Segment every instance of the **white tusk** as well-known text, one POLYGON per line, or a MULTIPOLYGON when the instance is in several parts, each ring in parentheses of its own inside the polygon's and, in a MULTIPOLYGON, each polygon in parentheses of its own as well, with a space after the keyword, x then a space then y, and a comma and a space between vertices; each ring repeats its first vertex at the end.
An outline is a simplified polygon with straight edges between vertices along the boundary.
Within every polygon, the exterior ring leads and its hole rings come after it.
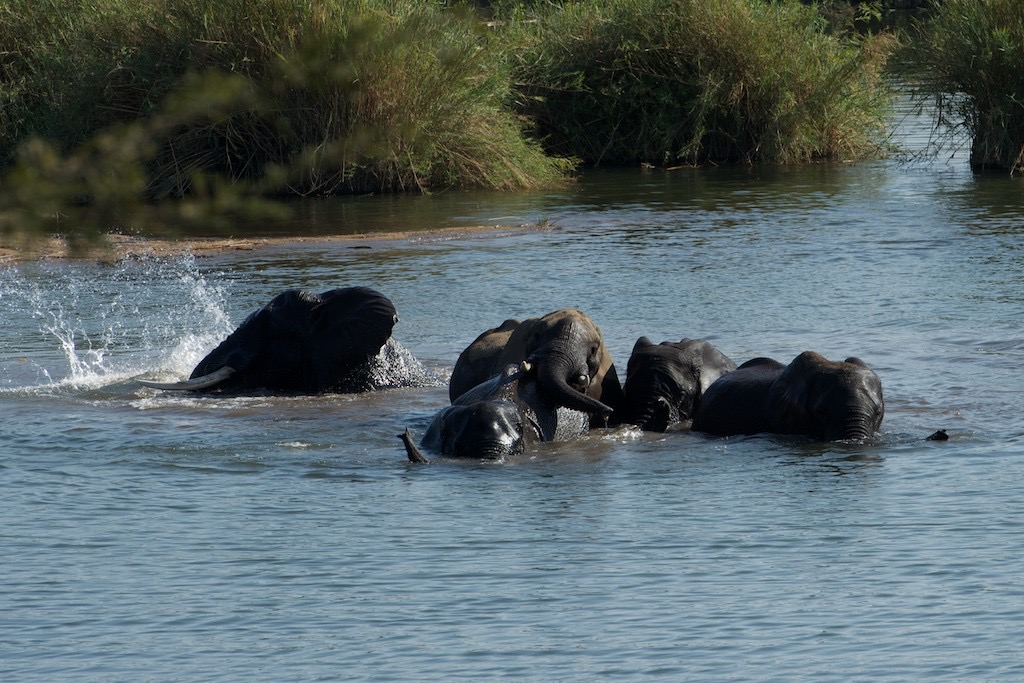
POLYGON ((148 388, 170 391, 195 391, 210 388, 220 384, 234 375, 237 371, 229 366, 225 366, 213 372, 199 377, 172 383, 165 383, 146 380, 136 380, 141 385, 148 388))

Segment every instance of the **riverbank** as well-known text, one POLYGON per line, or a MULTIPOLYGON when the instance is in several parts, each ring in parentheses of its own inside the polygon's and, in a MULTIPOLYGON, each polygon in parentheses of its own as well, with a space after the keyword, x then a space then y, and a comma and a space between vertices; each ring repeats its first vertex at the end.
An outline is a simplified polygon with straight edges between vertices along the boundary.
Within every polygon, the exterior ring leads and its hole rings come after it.
MULTIPOLYGON (((878 153, 878 123, 886 105, 881 69, 889 52, 889 41, 855 37, 844 31, 826 32, 818 10, 793 1, 763 5, 734 0, 709 5, 692 0, 571 3, 504 10, 495 22, 461 4, 339 0, 313 4, 268 0, 233 5, 207 0, 172 0, 149 7, 117 0, 55 8, 26 0, 0 12, 0 30, 9 58, 0 71, 13 85, 0 116, 0 168, 40 167, 39 159, 26 160, 25 142, 38 137, 49 145, 35 152, 59 167, 74 163, 76 151, 87 149, 81 174, 121 177, 118 186, 152 200, 204 194, 210 176, 256 184, 255 192, 302 196, 467 187, 515 190, 549 186, 571 175, 577 163, 785 162, 798 158, 845 158, 878 153), (120 126, 115 137, 96 142, 111 126, 120 126), (96 156, 112 167, 98 169, 96 156)), ((84 181, 73 198, 101 198, 96 186, 84 181)), ((34 169, 32 182, 44 181, 47 174, 34 169)))
POLYGON ((236 251, 254 251, 267 248, 303 244, 347 243, 349 249, 371 249, 382 243, 420 240, 427 241, 460 239, 486 233, 540 232, 552 229, 548 224, 530 224, 517 226, 493 225, 336 235, 260 237, 152 238, 115 234, 103 235, 96 241, 82 245, 72 243, 61 237, 48 237, 18 244, 0 244, 0 268, 30 261, 81 261, 114 262, 125 259, 140 258, 162 258, 188 254, 199 256, 208 256, 236 251))

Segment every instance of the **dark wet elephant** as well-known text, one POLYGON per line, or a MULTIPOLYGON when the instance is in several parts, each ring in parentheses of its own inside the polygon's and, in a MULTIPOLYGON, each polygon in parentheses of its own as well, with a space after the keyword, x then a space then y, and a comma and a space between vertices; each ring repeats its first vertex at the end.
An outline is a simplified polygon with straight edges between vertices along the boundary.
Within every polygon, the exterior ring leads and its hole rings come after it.
POLYGON ((645 430, 663 432, 673 425, 691 420, 702 395, 712 383, 725 373, 736 369, 736 364, 706 340, 684 338, 678 342, 663 342, 655 345, 647 336, 637 340, 627 364, 627 375, 623 387, 625 398, 622 422, 635 425, 645 430))
MULTIPOLYGON (((420 443, 422 448, 442 455, 484 459, 501 459, 520 454, 530 445, 541 442, 562 441, 580 437, 589 431, 589 417, 587 413, 553 405, 546 401, 539 390, 535 368, 524 362, 508 365, 500 374, 464 393, 434 416, 420 443)), ((404 442, 409 459, 414 462, 429 461, 416 445, 410 431, 399 436, 404 442)))
POLYGON ((595 323, 586 314, 574 309, 562 309, 543 316, 522 321, 508 319, 500 326, 484 332, 462 352, 453 370, 450 383, 450 397, 453 402, 469 390, 499 373, 508 365, 528 361, 535 370, 539 389, 550 403, 592 414, 594 426, 605 425, 614 411, 621 409, 623 398, 622 389, 610 354, 595 323))
POLYGON ((330 290, 321 294, 308 290, 288 290, 278 295, 265 306, 247 317, 241 325, 195 367, 189 380, 170 384, 142 381, 143 385, 159 389, 240 393, 259 390, 289 393, 357 392, 375 388, 371 370, 375 358, 389 341, 398 318, 392 302, 381 293, 367 287, 351 287, 330 290))
POLYGON ((808 351, 798 355, 788 366, 767 358, 757 358, 722 376, 705 391, 693 421, 692 429, 718 435, 769 433, 806 435, 821 440, 864 440, 879 431, 884 414, 884 405, 881 381, 865 362, 857 358, 849 358, 842 362, 830 361, 819 354, 808 351))

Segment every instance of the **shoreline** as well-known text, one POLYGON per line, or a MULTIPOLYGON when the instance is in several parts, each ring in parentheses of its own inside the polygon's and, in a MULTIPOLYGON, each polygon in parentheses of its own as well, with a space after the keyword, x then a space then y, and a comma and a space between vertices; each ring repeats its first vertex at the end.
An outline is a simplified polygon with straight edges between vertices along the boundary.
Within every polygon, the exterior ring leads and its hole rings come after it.
POLYGON ((373 247, 371 243, 465 238, 477 235, 510 232, 533 232, 551 230, 551 225, 533 224, 516 226, 505 225, 460 227, 368 233, 304 236, 300 235, 265 237, 203 237, 181 238, 140 237, 113 233, 99 236, 98 240, 74 247, 64 238, 56 236, 23 241, 15 244, 0 244, 0 267, 35 261, 83 261, 114 262, 129 258, 178 256, 186 253, 198 256, 209 256, 238 251, 253 251, 292 244, 351 243, 358 246, 373 247))

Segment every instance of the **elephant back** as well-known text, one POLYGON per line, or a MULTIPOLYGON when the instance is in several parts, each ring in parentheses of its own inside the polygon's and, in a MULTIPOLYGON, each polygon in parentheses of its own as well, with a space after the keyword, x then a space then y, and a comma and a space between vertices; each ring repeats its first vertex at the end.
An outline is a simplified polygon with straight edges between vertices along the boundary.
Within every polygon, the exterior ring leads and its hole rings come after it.
POLYGON ((774 382, 786 367, 777 361, 767 358, 756 358, 741 365, 736 369, 723 375, 710 385, 698 402, 692 425, 693 430, 719 435, 750 434, 773 431, 769 406, 769 393, 774 382))

